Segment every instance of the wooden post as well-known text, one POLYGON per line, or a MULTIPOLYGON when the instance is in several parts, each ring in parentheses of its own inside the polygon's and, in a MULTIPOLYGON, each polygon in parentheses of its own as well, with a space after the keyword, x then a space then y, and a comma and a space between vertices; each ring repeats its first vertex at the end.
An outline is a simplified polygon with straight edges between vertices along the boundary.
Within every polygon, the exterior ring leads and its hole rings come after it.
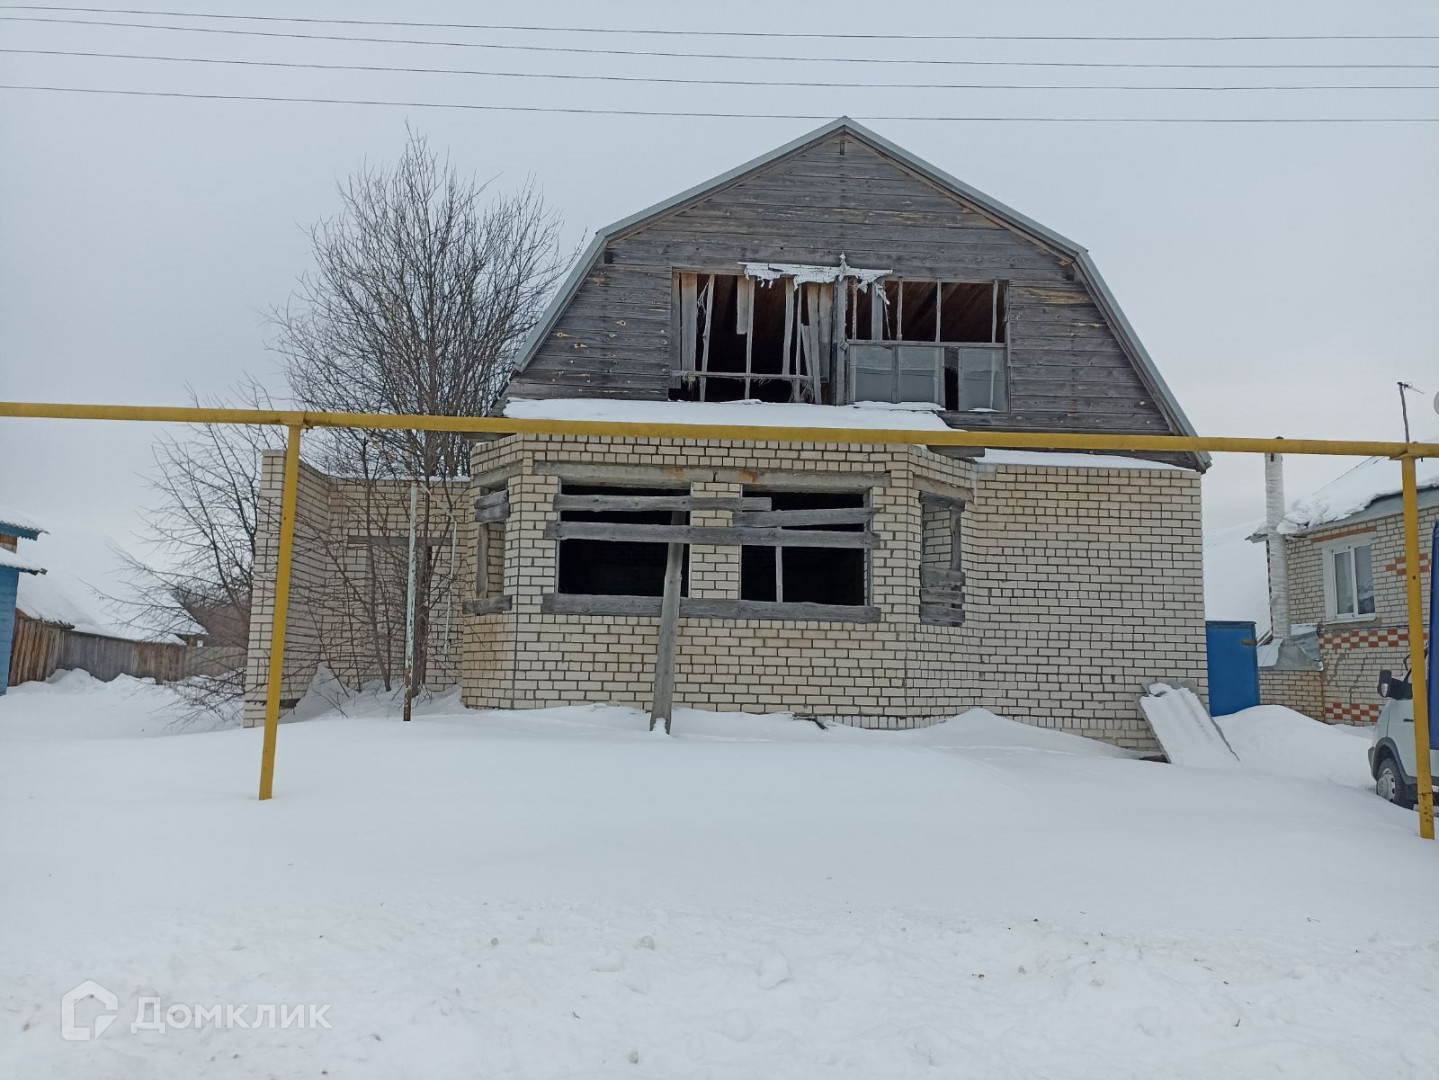
MULTIPOLYGON (((1415 746, 1415 771, 1420 837, 1435 839, 1433 782, 1432 777, 1426 662, 1424 648, 1424 632, 1415 461, 1413 457, 1401 457, 1408 621, 1415 746)), ((1439 573, 1439 567, 1431 567, 1431 573, 1439 573)))
POLYGON ((655 672, 653 705, 650 720, 650 731, 663 719, 666 734, 670 734, 677 646, 677 637, 684 544, 671 542, 668 546, 662 601, 655 672))
POLYGON ((268 801, 272 796, 278 724, 293 550, 293 541, 296 515, 301 428, 297 423, 288 426, 281 505, 281 517, 271 634, 259 799, 268 801))

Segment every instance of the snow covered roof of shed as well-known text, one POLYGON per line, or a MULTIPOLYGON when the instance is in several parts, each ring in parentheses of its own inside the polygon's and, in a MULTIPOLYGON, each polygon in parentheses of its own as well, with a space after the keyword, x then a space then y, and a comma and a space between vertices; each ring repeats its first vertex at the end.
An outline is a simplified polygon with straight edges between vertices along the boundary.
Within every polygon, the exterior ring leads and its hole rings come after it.
POLYGON ((38 564, 5 548, 0 547, 0 567, 15 569, 26 574, 36 575, 45 574, 46 570, 38 564))
MULTIPOLYGON (((1340 522, 1359 514, 1380 500, 1401 493, 1401 469, 1398 461, 1386 458, 1376 457, 1367 459, 1315 492, 1292 503, 1277 530, 1280 534, 1295 534, 1340 522)), ((1439 489, 1439 458, 1416 459, 1416 482, 1420 490, 1439 489)))
MULTIPOLYGON (((1180 434, 1195 436, 1196 432, 1084 247, 951 175, 850 118, 841 117, 733 169, 620 220, 598 231, 520 348, 518 370, 524 369, 553 329, 560 316, 603 255, 607 243, 619 235, 679 209, 743 177, 841 131, 858 138, 956 197, 1015 229, 1032 236, 1072 259, 1079 277, 1091 287, 1095 303, 1110 322, 1116 336, 1167 419, 1180 434)), ((1202 452, 1196 455, 1207 468, 1211 456, 1202 452)))
POLYGON ((28 515, 7 506, 0 505, 0 533, 7 533, 11 535, 19 535, 29 539, 34 539, 41 533, 46 531, 42 526, 28 515))

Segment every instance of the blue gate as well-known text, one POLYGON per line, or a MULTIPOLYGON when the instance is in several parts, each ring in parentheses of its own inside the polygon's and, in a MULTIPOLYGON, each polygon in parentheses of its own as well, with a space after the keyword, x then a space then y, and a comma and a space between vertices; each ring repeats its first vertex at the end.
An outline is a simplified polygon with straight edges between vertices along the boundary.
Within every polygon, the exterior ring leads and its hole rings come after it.
POLYGON ((1227 715, 1260 704, 1260 694, 1255 627, 1253 621, 1208 621, 1206 625, 1207 665, 1211 716, 1227 715))

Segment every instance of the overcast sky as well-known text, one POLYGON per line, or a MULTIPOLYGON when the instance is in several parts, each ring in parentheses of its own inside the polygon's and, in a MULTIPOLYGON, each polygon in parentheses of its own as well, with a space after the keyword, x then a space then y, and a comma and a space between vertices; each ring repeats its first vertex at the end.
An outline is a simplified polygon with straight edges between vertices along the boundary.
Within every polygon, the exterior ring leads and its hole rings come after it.
MULTIPOLYGON (((306 40, 3 21, 2 47, 525 72, 861 82, 1215 84, 1381 83, 1410 89, 1237 93, 685 86, 405 73, 333 72, 54 56, 5 55, 5 84, 563 107, 851 115, 930 161, 1087 247, 1196 427, 1202 434, 1399 438, 1398 379, 1424 389, 1410 404, 1420 432, 1439 429, 1431 400, 1439 389, 1439 124, 1099 124, 923 122, 883 116, 1439 117, 1439 70, 1135 69, 712 60, 306 40)), ((264 316, 309 264, 304 226, 336 209, 335 183, 364 159, 388 161, 401 149, 408 120, 463 167, 506 188, 534 175, 576 244, 598 228, 818 126, 821 119, 668 118, 142 98, 0 90, 0 398, 20 400, 182 405, 186 386, 217 394, 250 372, 280 389, 264 316)), ((209 11, 303 16, 719 30, 1110 35, 1439 34, 1439 7, 1430 0, 1363 4, 1309 0, 1172 5, 1077 2, 965 5, 954 3, 559 4, 288 3, 210 6, 209 11)), ((882 41, 571 34, 287 24, 115 16, 154 24, 487 43, 761 55, 1153 63, 1439 63, 1439 42, 1108 42, 882 41)), ((0 420, 0 500, 44 519, 53 529, 131 535, 155 428, 133 425, 0 420)), ((1263 515, 1258 459, 1221 456, 1206 480, 1206 527, 1220 528, 1263 515)), ((1346 468, 1341 460, 1290 459, 1291 497, 1346 468)), ((10 10, 2 14, 101 20, 102 15, 10 10)))

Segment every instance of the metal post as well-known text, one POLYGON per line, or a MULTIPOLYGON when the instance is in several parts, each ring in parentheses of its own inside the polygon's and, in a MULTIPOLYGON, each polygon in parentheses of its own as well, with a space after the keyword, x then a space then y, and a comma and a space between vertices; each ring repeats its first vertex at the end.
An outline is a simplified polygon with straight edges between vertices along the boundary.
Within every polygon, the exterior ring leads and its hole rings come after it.
POLYGON ((668 546, 657 650, 654 687, 654 697, 649 726, 651 731, 661 719, 667 735, 671 729, 678 621, 684 544, 672 543, 668 546))
POLYGON ((281 520, 272 617, 259 799, 268 801, 272 796, 275 759, 291 576, 302 426, 293 424, 288 426, 281 505, 281 520))
POLYGON ((412 481, 410 488, 408 551, 408 576, 406 601, 405 655, 403 721, 411 721, 414 661, 416 569, 416 528, 418 493, 418 484, 412 481))
MULTIPOLYGON (((1420 555, 1415 458, 1405 456, 1401 461, 1409 642, 1415 746, 1416 782, 1420 837, 1434 840, 1434 802, 1430 745, 1428 697, 1424 645, 1420 555)), ((1439 568, 1431 567, 1431 573, 1439 572, 1439 568)))

